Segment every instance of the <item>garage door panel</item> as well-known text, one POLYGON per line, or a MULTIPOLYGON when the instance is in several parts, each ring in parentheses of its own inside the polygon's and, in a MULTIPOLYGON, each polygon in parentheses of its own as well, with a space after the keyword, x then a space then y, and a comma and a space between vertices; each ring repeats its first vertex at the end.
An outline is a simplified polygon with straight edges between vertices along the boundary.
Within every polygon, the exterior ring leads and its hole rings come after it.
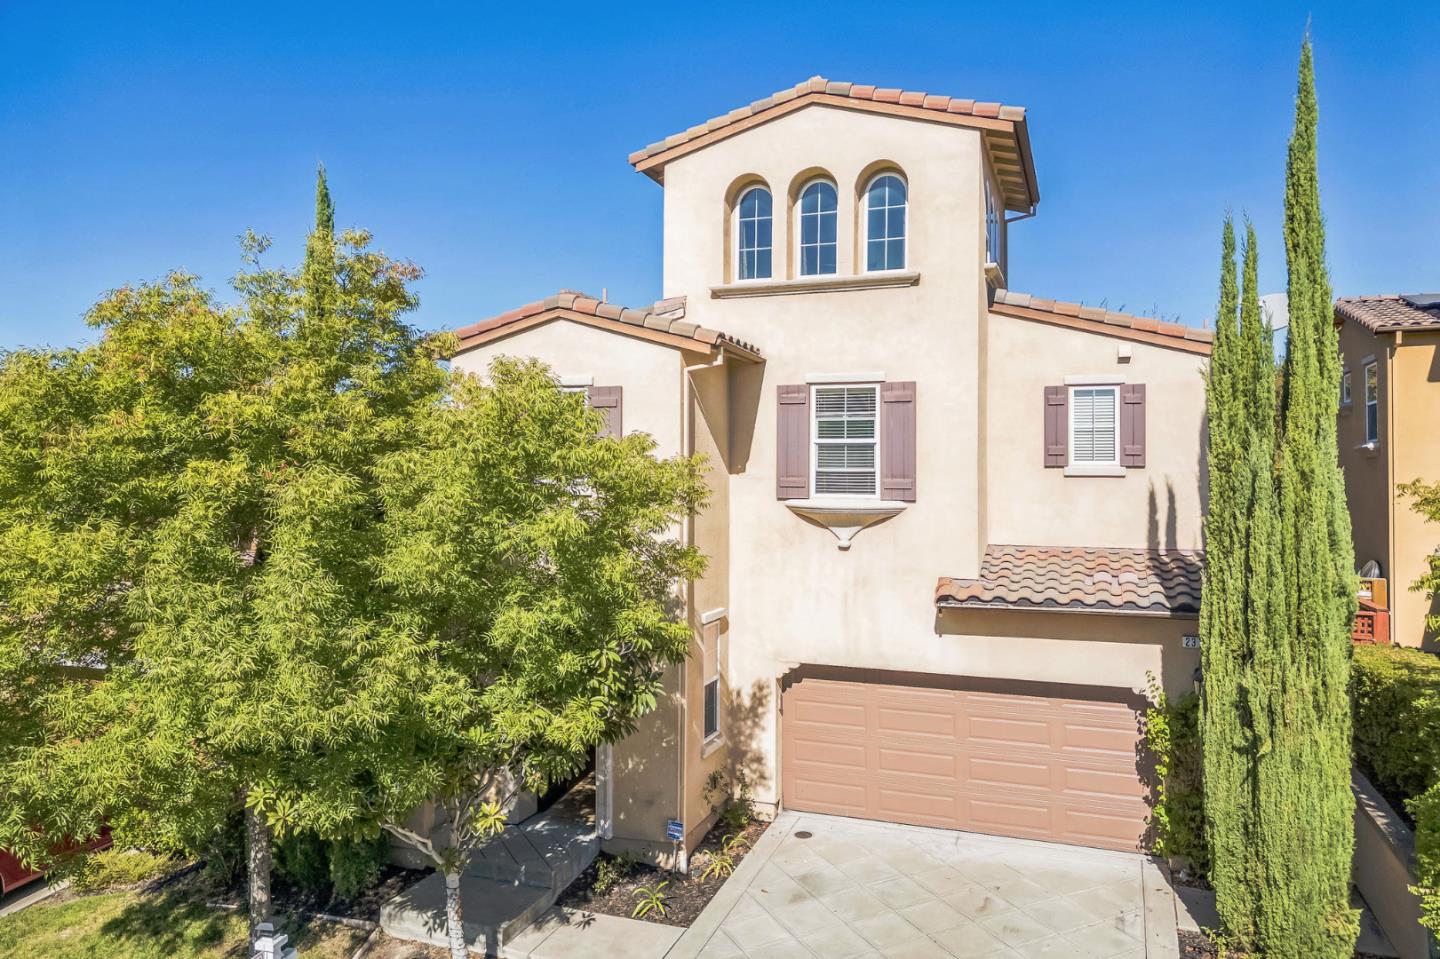
POLYGON ((953 739, 958 730, 955 716, 951 712, 927 711, 913 708, 907 709, 880 706, 876 711, 876 731, 882 736, 916 734, 953 739))
POLYGON ((904 749, 882 746, 878 749, 877 762, 877 771, 883 774, 916 774, 939 778, 946 781, 953 781, 958 773, 958 757, 951 751, 904 749))
POLYGON ((1049 792, 1052 781, 1052 771, 1049 763, 974 757, 966 765, 968 772, 968 780, 972 787, 1013 788, 1040 789, 1049 792))
POLYGON ((1136 711, 1127 702, 1107 701, 1083 689, 1079 698, 1007 692, 992 685, 984 690, 954 688, 960 681, 952 677, 906 677, 897 681, 871 682, 805 678, 785 689, 782 709, 782 797, 787 808, 1129 850, 1138 849, 1147 818, 1146 790, 1138 775, 1139 735, 1136 711))

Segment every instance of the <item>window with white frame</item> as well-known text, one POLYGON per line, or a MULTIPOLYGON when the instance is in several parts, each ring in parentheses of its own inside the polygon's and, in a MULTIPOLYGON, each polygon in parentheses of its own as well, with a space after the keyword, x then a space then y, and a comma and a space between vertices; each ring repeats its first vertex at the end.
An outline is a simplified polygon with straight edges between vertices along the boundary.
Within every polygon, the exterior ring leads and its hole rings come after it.
POLYGON ((875 177, 866 188, 866 271, 898 270, 906 266, 906 228, 908 193, 905 182, 895 173, 886 173, 875 177))
POLYGON ((704 647, 703 736, 706 741, 711 741, 720 735, 720 684, 722 635, 719 622, 704 625, 702 629, 702 640, 704 647))
POLYGON ((1070 418, 1070 464, 1078 466, 1118 466, 1119 402, 1119 387, 1115 385, 1098 386, 1077 386, 1071 388, 1069 400, 1070 418))
POLYGON ((1378 366, 1374 361, 1364 366, 1365 440, 1368 445, 1378 442, 1378 366))
POLYGON ((838 385, 813 387, 814 494, 819 495, 852 496, 877 496, 878 410, 878 385, 838 385))
POLYGON ((770 278, 772 274, 772 199, 769 190, 759 185, 744 191, 737 206, 737 256, 736 277, 741 280, 770 278))
POLYGON ((1344 406, 1349 406, 1352 402, 1352 377, 1351 372, 1347 369, 1343 371, 1342 378, 1340 402, 1344 406))
POLYGON ((838 196, 834 184, 824 180, 816 180, 805 186, 800 195, 799 216, 799 247, 800 275, 805 276, 834 274, 836 272, 838 196))
POLYGON ((984 194, 985 198, 986 248, 986 262, 999 264, 999 214, 990 180, 986 178, 984 194))

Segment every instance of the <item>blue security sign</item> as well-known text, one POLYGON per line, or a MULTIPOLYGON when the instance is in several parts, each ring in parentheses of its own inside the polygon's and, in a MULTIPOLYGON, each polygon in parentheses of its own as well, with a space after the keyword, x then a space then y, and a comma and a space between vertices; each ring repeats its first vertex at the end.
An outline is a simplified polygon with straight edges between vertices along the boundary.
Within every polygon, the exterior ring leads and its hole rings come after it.
POLYGON ((684 835, 683 823, 678 820, 667 820, 666 829, 666 835, 668 840, 675 842, 683 841, 684 835))

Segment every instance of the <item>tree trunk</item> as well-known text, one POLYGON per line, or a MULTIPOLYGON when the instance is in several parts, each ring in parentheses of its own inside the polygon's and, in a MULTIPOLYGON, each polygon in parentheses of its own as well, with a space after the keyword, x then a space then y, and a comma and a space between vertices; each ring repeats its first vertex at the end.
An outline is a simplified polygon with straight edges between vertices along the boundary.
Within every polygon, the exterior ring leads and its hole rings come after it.
POLYGON ((271 920, 272 906, 270 884, 272 868, 272 856, 270 830, 261 813, 257 810, 247 807, 244 814, 246 834, 249 926, 250 942, 255 943, 257 925, 271 920))
POLYGON ((445 872, 445 901, 446 923, 451 959, 468 959, 465 936, 463 927, 461 902, 459 889, 461 876, 460 872, 445 872))

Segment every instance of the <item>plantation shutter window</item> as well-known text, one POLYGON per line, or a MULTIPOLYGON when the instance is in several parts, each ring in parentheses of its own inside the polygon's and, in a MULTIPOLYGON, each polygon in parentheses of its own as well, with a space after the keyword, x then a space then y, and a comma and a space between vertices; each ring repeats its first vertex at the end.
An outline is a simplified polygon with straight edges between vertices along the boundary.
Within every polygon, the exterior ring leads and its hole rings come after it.
POLYGON ((613 437, 618 438, 623 435, 623 388, 618 386, 595 386, 588 389, 588 401, 591 407, 600 412, 605 419, 605 424, 600 433, 601 437, 613 437))
POLYGON ((1144 384, 1126 384, 1120 387, 1121 406, 1120 411, 1120 465, 1129 468, 1143 468, 1145 464, 1146 436, 1145 408, 1146 400, 1146 388, 1144 384))
POLYGON ((881 431, 881 463, 880 494, 883 499, 914 503, 916 496, 916 391, 914 382, 888 382, 881 385, 882 416, 881 431))
POLYGON ((1119 389, 1115 386, 1071 387, 1069 400, 1070 414, 1070 461, 1072 465, 1119 465, 1119 389))
POLYGON ((809 386, 803 384, 793 385, 781 385, 777 387, 777 457, 776 470, 778 499, 804 499, 809 496, 810 442, 809 386))
POLYGON ((814 495, 851 496, 875 496, 878 492, 877 450, 878 442, 878 385, 860 386, 819 386, 814 389, 814 495))
POLYGON ((1049 468, 1064 468, 1068 463, 1068 390, 1063 386, 1049 386, 1044 389, 1044 467, 1049 468))

